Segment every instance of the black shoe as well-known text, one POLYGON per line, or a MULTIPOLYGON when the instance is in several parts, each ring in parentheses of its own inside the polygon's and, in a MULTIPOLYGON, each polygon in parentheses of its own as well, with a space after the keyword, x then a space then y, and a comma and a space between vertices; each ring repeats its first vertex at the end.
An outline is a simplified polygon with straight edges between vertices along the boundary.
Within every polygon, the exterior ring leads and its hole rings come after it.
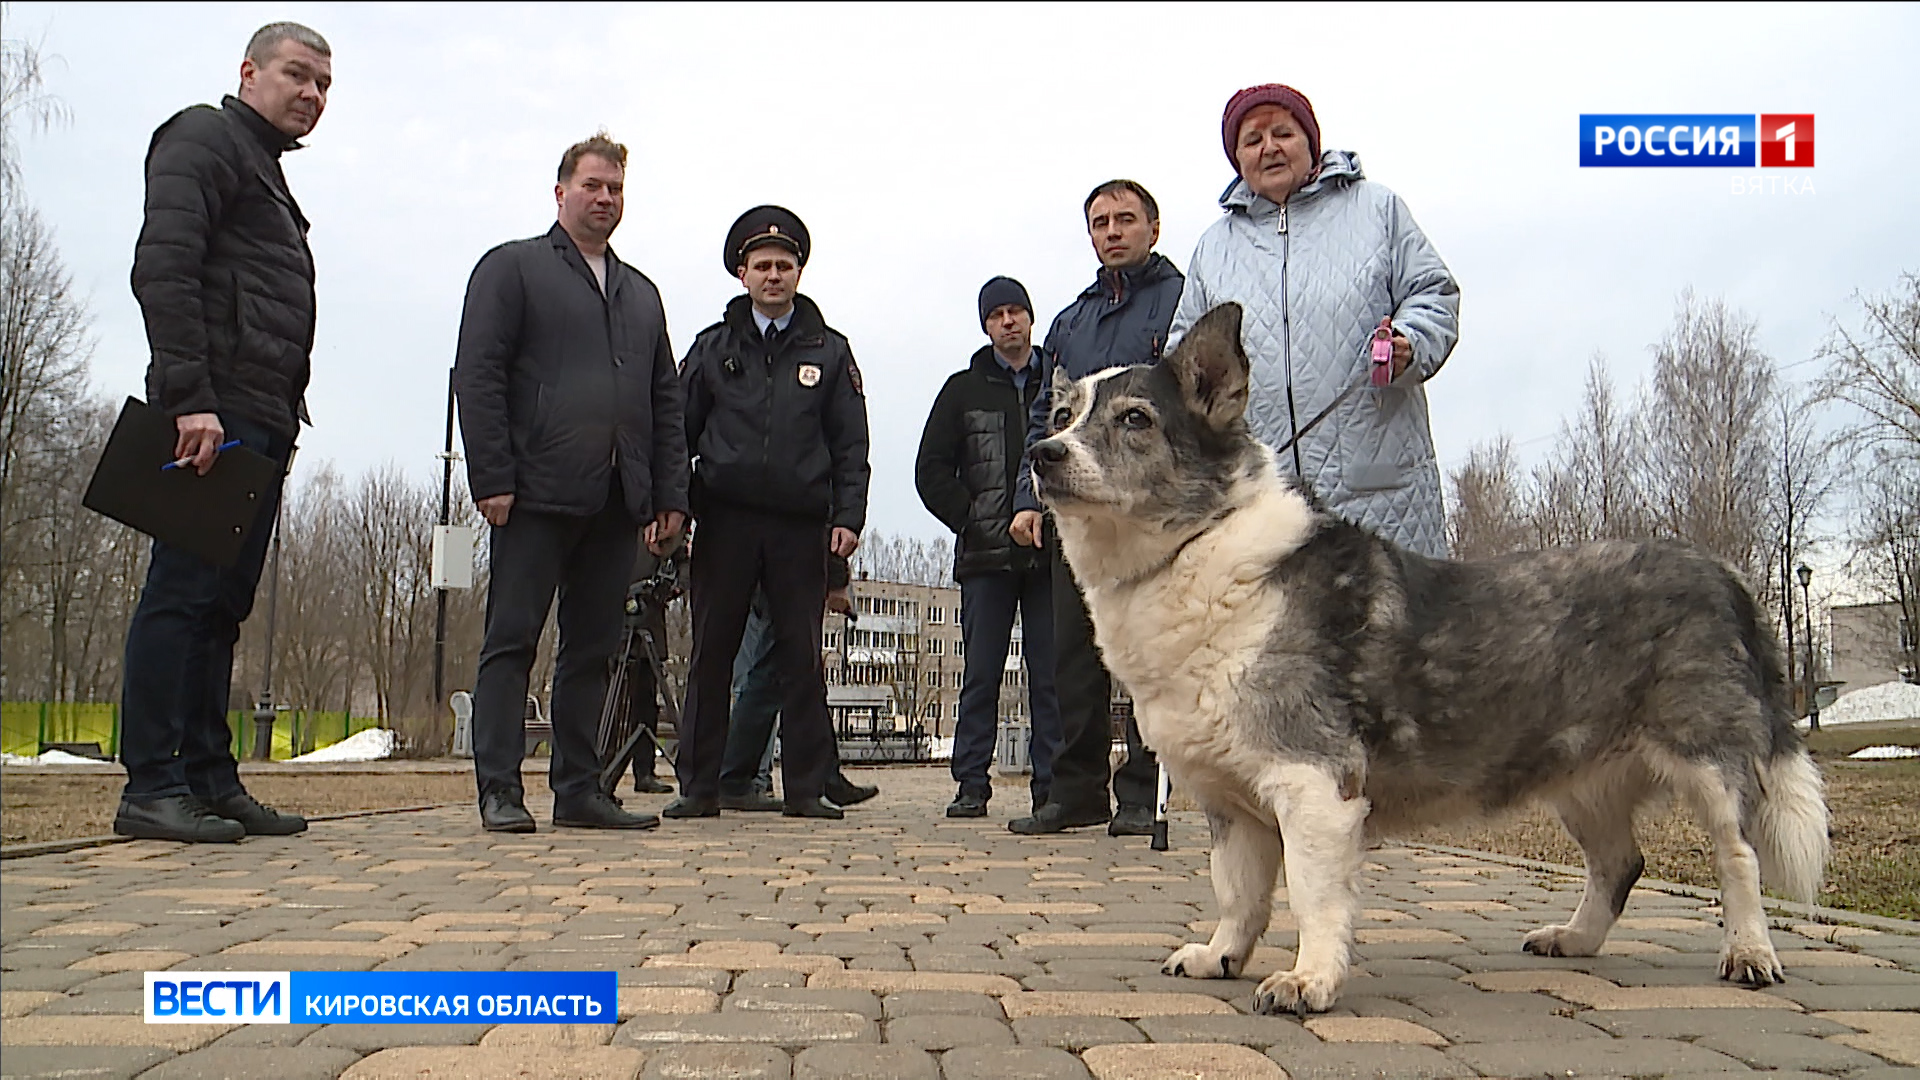
POLYGON ((823 793, 826 799, 842 808, 858 804, 873 798, 880 792, 876 785, 861 785, 853 783, 841 773, 837 773, 828 780, 823 793))
POLYGON ((756 790, 747 794, 737 795, 722 794, 718 801, 719 809, 752 812, 780 812, 783 808, 783 803, 769 794, 764 794, 756 790))
POLYGON ((677 819, 718 817, 721 812, 717 800, 694 798, 683 794, 672 801, 661 812, 661 817, 677 819))
POLYGON ((114 834, 136 838, 167 840, 189 843, 232 843, 242 838, 248 831, 240 822, 216 815, 191 795, 177 795, 145 802, 121 801, 113 825, 114 834))
POLYGON ((963 788, 950 805, 946 808, 945 815, 950 818, 975 818, 987 816, 989 796, 978 792, 971 792, 963 788))
POLYGON ((782 812, 784 816, 838 820, 844 817, 843 811, 832 803, 820 797, 805 799, 789 800, 783 805, 782 812))
POLYGON ((656 776, 650 774, 636 780, 632 789, 637 793, 646 794, 669 794, 674 792, 674 787, 657 778, 656 776))
POLYGON ((653 813, 635 814, 621 809, 610 797, 599 791, 594 791, 576 801, 563 804, 556 803, 553 822, 557 826, 573 828, 610 829, 651 829, 660 826, 660 818, 653 813))
POLYGON ((481 798, 480 813, 483 826, 487 831, 510 833, 533 833, 536 829, 535 821, 524 805, 522 794, 518 790, 489 792, 481 798))
POLYGON ((1154 831, 1154 814, 1150 808, 1143 806, 1131 806, 1122 804, 1115 812, 1108 826, 1108 834, 1115 837, 1126 836, 1151 836, 1154 831))
POLYGON ((1048 803, 1039 808, 1031 817, 1016 819, 1009 822, 1008 827, 1011 832, 1027 835, 1052 834, 1068 829, 1104 824, 1110 820, 1112 814, 1103 808, 1070 812, 1057 803, 1048 803))
POLYGON ((205 801, 204 806, 217 816, 240 822, 248 835, 262 835, 285 836, 304 832, 308 827, 307 821, 300 815, 275 811, 259 802, 243 790, 218 800, 205 801))

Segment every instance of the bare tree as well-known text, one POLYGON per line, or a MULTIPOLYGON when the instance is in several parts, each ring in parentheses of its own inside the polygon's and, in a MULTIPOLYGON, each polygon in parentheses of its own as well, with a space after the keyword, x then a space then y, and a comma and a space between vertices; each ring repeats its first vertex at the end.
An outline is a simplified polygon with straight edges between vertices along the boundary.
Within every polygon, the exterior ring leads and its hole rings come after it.
POLYGON ((1871 470, 1862 480, 1854 526, 1854 552, 1848 569, 1872 590, 1895 605, 1900 625, 1887 638, 1897 644, 1901 669, 1909 681, 1920 681, 1920 485, 1912 471, 1889 467, 1871 470))
POLYGON ((1920 274, 1906 273, 1892 292, 1880 297, 1859 296, 1860 325, 1853 328, 1837 323, 1821 355, 1828 365, 1821 389, 1831 398, 1848 404, 1859 414, 1845 432, 1851 445, 1863 450, 1886 455, 1910 468, 1920 467, 1920 274))
POLYGON ((1468 460, 1447 475, 1451 504, 1447 520, 1451 552, 1455 558, 1472 560, 1490 557, 1532 547, 1524 487, 1510 438, 1502 435, 1491 442, 1477 445, 1470 450, 1468 460))
POLYGON ((1840 485, 1842 474, 1835 466, 1836 439, 1821 424, 1820 408, 1822 396, 1818 390, 1785 387, 1777 394, 1770 419, 1776 451, 1767 487, 1768 571, 1751 582, 1764 603, 1777 612, 1785 634, 1789 684, 1797 687, 1800 661, 1795 642, 1803 631, 1795 611, 1794 569, 1820 540, 1815 523, 1821 520, 1840 485))
POLYGON ((1620 405, 1607 364, 1597 355, 1590 362, 1579 412, 1562 426, 1553 460, 1553 484, 1544 485, 1538 515, 1553 521, 1554 529, 1539 528, 1545 543, 1570 543, 1609 538, 1630 538, 1648 535, 1650 528, 1642 486, 1647 451, 1640 421, 1631 408, 1620 405))
POLYGON ((862 542, 852 559, 852 568, 856 576, 862 573, 874 580, 941 586, 952 585, 952 544, 949 538, 925 539, 917 537, 897 536, 878 531, 871 531, 862 538, 862 542))
MULTIPOLYGON (((20 130, 45 130, 70 119, 70 110, 63 101, 45 90, 45 71, 51 58, 43 56, 37 43, 7 39, 0 41, 0 186, 12 191, 19 179, 18 138, 20 130)), ((5 5, 0 5, 0 23, 9 20, 5 5)))
POLYGON ((1717 300, 1699 301, 1689 292, 1683 294, 1672 330, 1655 348, 1653 380, 1642 412, 1647 433, 1645 485, 1657 533, 1689 541, 1723 558, 1756 581, 1765 577, 1769 558, 1766 492, 1777 452, 1769 422, 1777 387, 1774 362, 1756 346, 1756 323, 1717 300))

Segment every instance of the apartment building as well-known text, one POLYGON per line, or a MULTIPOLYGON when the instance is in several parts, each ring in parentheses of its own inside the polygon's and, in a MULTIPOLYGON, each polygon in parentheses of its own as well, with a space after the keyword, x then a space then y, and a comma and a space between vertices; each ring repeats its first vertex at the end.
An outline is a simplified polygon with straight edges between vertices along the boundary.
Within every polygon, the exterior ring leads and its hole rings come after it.
MULTIPOLYGON (((823 649, 830 698, 834 687, 885 687, 891 690, 894 710, 899 716, 919 719, 930 737, 951 737, 957 720, 965 659, 960 624, 960 589, 956 586, 930 586, 859 578, 852 582, 849 590, 855 611, 854 619, 829 614, 824 624, 823 649)), ((1028 720, 1027 684, 1021 627, 1017 623, 1002 674, 999 716, 1021 722, 1028 720)))

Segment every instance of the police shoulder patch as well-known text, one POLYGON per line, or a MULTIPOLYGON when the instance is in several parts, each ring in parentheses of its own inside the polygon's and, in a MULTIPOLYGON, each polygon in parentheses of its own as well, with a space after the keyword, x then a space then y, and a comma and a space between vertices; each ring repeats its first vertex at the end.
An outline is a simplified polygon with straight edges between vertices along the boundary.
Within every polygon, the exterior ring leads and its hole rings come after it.
POLYGON ((862 375, 857 363, 849 353, 847 359, 847 373, 849 381, 856 395, 864 397, 864 391, 862 375))

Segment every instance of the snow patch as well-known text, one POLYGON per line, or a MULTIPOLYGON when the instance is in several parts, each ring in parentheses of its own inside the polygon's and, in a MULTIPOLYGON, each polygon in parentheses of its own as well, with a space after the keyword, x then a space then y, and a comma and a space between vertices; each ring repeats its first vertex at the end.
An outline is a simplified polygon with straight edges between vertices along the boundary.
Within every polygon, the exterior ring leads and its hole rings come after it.
POLYGON ((1840 696, 1833 704, 1819 713, 1822 726, 1881 721, 1920 719, 1920 685, 1894 681, 1850 692, 1840 696))
POLYGON ((288 760, 292 763, 352 763, 384 760, 391 757, 397 745, 396 735, 390 729, 372 728, 358 733, 340 742, 288 760))
POLYGON ((1909 747, 1886 745, 1877 745, 1860 749, 1847 757, 1851 760, 1888 760, 1920 758, 1920 749, 1909 747))
POLYGON ((0 764, 20 766, 38 766, 51 765, 56 766, 79 765, 109 765, 113 762, 73 754, 62 750, 54 749, 37 756, 18 755, 7 753, 0 756, 0 764))

